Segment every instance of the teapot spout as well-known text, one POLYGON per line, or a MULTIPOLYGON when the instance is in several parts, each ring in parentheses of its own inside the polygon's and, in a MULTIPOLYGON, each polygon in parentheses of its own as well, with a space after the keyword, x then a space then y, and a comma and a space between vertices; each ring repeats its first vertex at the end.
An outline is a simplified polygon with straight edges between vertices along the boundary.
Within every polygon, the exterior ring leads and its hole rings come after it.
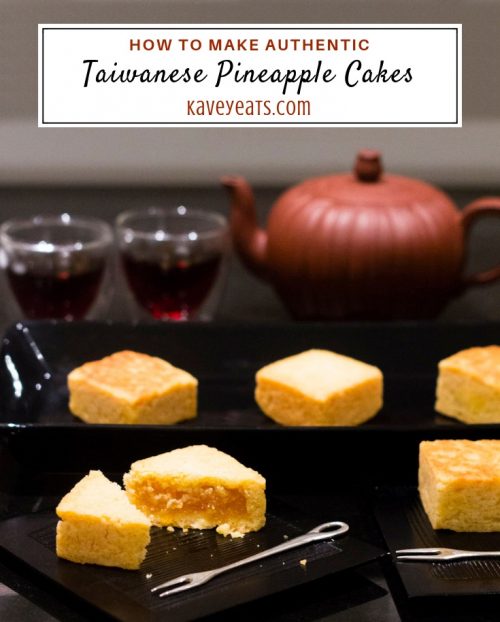
POLYGON ((226 176, 221 179, 221 183, 228 189, 231 199, 230 227, 235 247, 244 264, 258 276, 266 279, 267 273, 267 233, 258 226, 254 195, 251 187, 243 177, 237 176, 226 176))

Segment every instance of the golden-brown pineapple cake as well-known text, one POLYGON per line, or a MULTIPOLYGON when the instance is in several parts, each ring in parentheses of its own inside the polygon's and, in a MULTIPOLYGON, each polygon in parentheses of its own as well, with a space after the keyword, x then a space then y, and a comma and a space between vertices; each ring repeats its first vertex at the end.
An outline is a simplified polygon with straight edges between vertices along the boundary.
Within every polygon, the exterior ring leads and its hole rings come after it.
POLYGON ((73 562, 117 567, 125 569, 137 569, 145 558, 146 548, 150 541, 150 521, 143 513, 130 503, 125 492, 119 485, 108 480, 101 471, 90 471, 88 475, 78 482, 69 493, 65 495, 56 508, 56 512, 60 519, 57 526, 56 551, 58 556, 73 562))
POLYGON ((419 493, 424 508, 434 529, 448 529, 460 532, 491 532, 500 531, 500 440, 435 440, 420 443, 419 464, 419 493))
POLYGON ((68 377, 70 396, 69 408, 74 415, 89 423, 154 424, 171 424, 195 417, 197 409, 197 380, 190 374, 159 358, 131 351, 121 351, 97 361, 87 363, 73 370, 68 377))
POLYGON ((203 445, 197 445, 174 450, 163 454, 137 461, 131 465, 130 471, 124 476, 124 483, 129 499, 157 525, 199 529, 216 528, 219 533, 236 537, 261 528, 265 523, 266 500, 265 495, 265 479, 257 472, 244 466, 232 457, 216 449, 203 445))
POLYGON ((436 395, 436 411, 470 424, 487 423, 500 423, 500 346, 493 345, 485 347, 475 347, 461 351, 439 362, 439 372, 436 395))
POLYGON ((383 378, 381 371, 376 367, 354 359, 328 351, 312 349, 274 362, 257 371, 255 397, 258 404, 264 413, 277 422, 285 425, 308 426, 341 426, 358 425, 373 417, 382 408, 383 378))

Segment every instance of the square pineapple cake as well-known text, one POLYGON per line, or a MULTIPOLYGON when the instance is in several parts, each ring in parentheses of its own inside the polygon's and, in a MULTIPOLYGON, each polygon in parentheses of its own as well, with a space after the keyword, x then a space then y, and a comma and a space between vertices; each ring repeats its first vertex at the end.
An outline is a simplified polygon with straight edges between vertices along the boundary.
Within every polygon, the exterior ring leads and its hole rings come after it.
POLYGON ((296 426, 348 426, 360 424, 373 417, 382 407, 383 383, 382 373, 378 368, 355 359, 328 351, 312 349, 274 362, 257 371, 255 398, 263 412, 278 423, 296 426))
POLYGON ((434 529, 448 529, 459 532, 491 532, 500 531, 500 440, 435 440, 420 443, 419 462, 419 493, 424 508, 434 529))
POLYGON ((73 414, 88 423, 152 424, 171 424, 195 417, 197 409, 197 380, 190 374, 159 358, 131 351, 121 351, 99 360, 87 363, 73 370, 68 377, 70 396, 69 408, 73 414))
POLYGON ((437 385, 435 410, 443 414, 458 419, 468 424, 500 423, 500 346, 494 345, 486 347, 475 347, 461 351, 439 362, 439 373, 437 385))

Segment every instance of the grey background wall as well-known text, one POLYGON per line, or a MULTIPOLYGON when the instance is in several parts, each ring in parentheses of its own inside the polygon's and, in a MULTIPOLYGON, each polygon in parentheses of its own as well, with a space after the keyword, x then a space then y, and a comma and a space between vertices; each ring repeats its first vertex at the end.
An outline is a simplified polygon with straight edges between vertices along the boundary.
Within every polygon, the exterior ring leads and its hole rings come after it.
POLYGON ((499 185, 500 157, 500 39, 498 31, 500 4, 497 0, 237 0, 0 0, 0 185, 59 184, 215 185, 220 172, 242 171, 258 183, 268 185, 283 184, 311 174, 349 168, 354 153, 361 145, 383 149, 387 165, 395 171, 418 175, 441 184, 466 186, 499 185), (270 129, 40 129, 36 128, 36 25, 43 22, 180 23, 202 22, 353 23, 443 23, 463 23, 463 97, 464 127, 460 129, 270 129))

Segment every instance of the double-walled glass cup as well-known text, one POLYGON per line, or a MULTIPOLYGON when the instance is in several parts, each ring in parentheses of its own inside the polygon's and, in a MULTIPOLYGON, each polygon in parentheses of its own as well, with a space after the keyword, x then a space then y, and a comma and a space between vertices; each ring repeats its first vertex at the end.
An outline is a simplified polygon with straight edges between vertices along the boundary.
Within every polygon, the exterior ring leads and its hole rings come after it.
POLYGON ((155 319, 165 320, 211 319, 222 285, 225 260, 229 244, 228 224, 225 218, 217 213, 180 206, 176 208, 152 207, 145 210, 123 212, 116 220, 116 229, 121 263, 130 289, 138 306, 155 319))
POLYGON ((79 320, 87 316, 95 306, 104 278, 113 240, 112 227, 97 219, 78 217, 72 217, 68 214, 50 216, 37 216, 33 218, 8 220, 0 229, 0 241, 3 265, 9 286, 23 315, 30 319, 41 319, 50 318, 70 320, 79 320))

